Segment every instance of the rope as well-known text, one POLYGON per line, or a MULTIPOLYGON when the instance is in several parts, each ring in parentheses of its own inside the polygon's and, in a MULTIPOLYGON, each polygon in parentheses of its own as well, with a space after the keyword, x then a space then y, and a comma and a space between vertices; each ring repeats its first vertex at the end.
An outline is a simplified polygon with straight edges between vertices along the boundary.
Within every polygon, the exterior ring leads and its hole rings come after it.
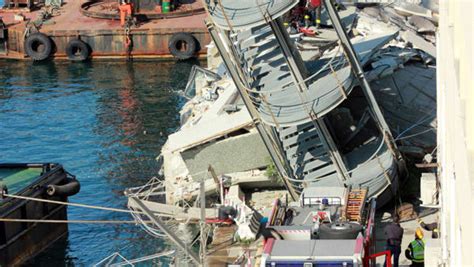
POLYGON ((231 24, 226 12, 224 9, 223 5, 222 4, 221 0, 218 0, 218 3, 222 10, 222 12, 227 24, 228 24, 229 28, 231 32, 236 32, 233 29, 233 28, 232 24, 231 24))
POLYGON ((117 263, 110 265, 111 267, 122 266, 130 265, 134 263, 137 263, 154 259, 161 257, 171 256, 169 255, 175 254, 176 251, 175 250, 171 250, 169 251, 163 252, 135 259, 123 261, 124 262, 117 263))
POLYGON ((126 213, 136 213, 138 212, 123 209, 104 207, 97 206, 84 204, 67 202, 52 200, 29 197, 7 194, 3 194, 3 197, 8 197, 20 199, 25 200, 42 202, 54 204, 73 206, 93 209, 110 211, 126 213))
MULTIPOLYGON (((167 236, 158 230, 152 227, 147 225, 140 215, 135 213, 132 213, 132 215, 139 225, 144 231, 157 238, 162 238, 167 236)), ((130 208, 133 210, 133 209, 131 206, 130 208)))
MULTIPOLYGON (((113 220, 52 220, 30 219, 22 219, 4 218, 0 218, 0 222, 12 222, 43 223, 47 223, 60 224, 65 223, 86 224, 137 224, 137 222, 135 221, 127 220, 129 221, 113 220)), ((150 221, 145 221, 142 223, 152 224, 152 222, 150 221)))
POLYGON ((435 131, 435 129, 433 128, 429 129, 410 135, 395 139, 395 141, 397 141, 407 139, 420 135, 424 134, 431 131, 435 131))
MULTIPOLYGON (((434 118, 436 116, 434 116, 430 114, 424 118, 419 119, 415 124, 409 127, 399 134, 395 139, 396 140, 400 140, 401 137, 408 132, 416 127, 421 125, 429 120, 434 118)), ((434 109, 433 108, 430 112, 430 113, 434 111, 434 109)), ((428 130, 432 130, 431 128, 428 130)))

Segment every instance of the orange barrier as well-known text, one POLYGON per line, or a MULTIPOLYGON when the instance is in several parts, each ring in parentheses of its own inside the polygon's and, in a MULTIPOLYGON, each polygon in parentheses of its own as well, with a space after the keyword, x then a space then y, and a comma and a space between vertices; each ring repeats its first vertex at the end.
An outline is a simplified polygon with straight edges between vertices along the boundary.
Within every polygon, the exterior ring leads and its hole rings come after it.
POLYGON ((378 257, 385 256, 386 262, 386 267, 392 267, 392 263, 391 258, 392 257, 391 252, 390 250, 386 250, 381 252, 366 256, 363 261, 365 261, 364 262, 363 266, 366 267, 372 266, 370 263, 371 260, 376 258, 378 257))

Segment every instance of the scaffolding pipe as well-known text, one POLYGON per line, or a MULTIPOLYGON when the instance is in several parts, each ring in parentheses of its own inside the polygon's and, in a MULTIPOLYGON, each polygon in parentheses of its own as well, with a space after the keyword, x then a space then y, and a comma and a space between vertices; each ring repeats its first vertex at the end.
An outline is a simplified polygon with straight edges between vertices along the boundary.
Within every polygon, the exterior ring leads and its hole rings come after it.
POLYGON ((179 248, 183 249, 188 256, 190 257, 193 262, 199 266, 202 266, 199 256, 193 251, 171 230, 170 230, 162 220, 154 215, 152 211, 139 199, 136 197, 131 198, 133 199, 140 208, 160 230, 170 238, 172 242, 176 244, 179 248))

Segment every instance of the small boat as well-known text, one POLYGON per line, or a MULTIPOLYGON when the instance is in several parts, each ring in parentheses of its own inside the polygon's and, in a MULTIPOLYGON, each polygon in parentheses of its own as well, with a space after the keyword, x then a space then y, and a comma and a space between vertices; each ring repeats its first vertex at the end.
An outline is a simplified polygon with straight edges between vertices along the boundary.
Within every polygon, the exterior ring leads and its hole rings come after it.
POLYGON ((25 197, 66 202, 68 197, 79 192, 80 188, 79 182, 59 164, 47 163, 16 163, 12 164, 0 164, 0 182, 2 194, 0 201, 0 223, 0 266, 16 266, 26 261, 46 248, 68 232, 68 227, 66 223, 58 224, 38 223, 42 220, 67 220, 67 206, 57 204, 21 199, 17 197, 25 197), (14 219, 33 220, 33 222, 15 222, 14 219))

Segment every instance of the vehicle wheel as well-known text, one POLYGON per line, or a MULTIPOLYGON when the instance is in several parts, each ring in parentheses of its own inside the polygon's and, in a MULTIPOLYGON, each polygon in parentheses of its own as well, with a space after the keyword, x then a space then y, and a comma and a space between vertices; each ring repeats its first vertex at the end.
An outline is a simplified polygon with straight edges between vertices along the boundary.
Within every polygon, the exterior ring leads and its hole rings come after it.
POLYGON ((168 45, 170 53, 176 58, 180 60, 184 60, 189 59, 195 56, 198 51, 199 47, 199 43, 193 35, 188 33, 181 32, 173 35, 170 40, 168 45))
POLYGON ((319 235, 320 239, 352 239, 356 238, 358 234, 362 231, 362 225, 355 223, 348 222, 350 223, 338 223, 324 224, 320 225, 319 231, 319 235))
POLYGON ((74 61, 84 61, 88 59, 91 53, 89 46, 89 45, 81 40, 77 39, 73 39, 67 44, 66 49, 66 53, 69 60, 74 61))
POLYGON ((42 61, 48 58, 52 51, 52 42, 48 36, 42 33, 38 32, 37 33, 33 33, 28 36, 25 41, 24 45, 26 54, 34 60, 37 61, 42 61))

